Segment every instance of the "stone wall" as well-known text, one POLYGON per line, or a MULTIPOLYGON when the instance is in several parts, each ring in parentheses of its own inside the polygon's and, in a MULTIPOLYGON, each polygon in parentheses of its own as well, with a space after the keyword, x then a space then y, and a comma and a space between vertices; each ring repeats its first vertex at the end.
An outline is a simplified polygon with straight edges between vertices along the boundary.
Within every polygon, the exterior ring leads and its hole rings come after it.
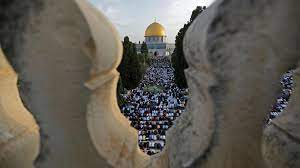
MULTIPOLYGON (((151 157, 145 155, 139 150, 136 140, 137 133, 121 114, 116 103, 116 83, 119 73, 115 70, 122 56, 122 46, 113 25, 84 0, 65 0, 55 1, 47 0, 38 5, 24 1, 30 10, 24 10, 26 17, 20 17, 20 27, 15 26, 10 19, 1 21, 1 40, 7 53, 23 84, 20 88, 24 102, 37 121, 40 128, 41 142, 40 153, 36 160, 36 167, 46 168, 59 167, 85 168, 102 167, 130 167, 141 168, 145 167, 162 168, 170 167, 233 168, 295 168, 299 167, 299 134, 299 90, 298 86, 299 68, 295 74, 295 88, 289 105, 285 113, 277 118, 265 130, 263 121, 280 88, 278 83, 280 76, 290 68, 296 68, 300 58, 300 23, 298 18, 300 5, 298 0, 283 1, 279 0, 218 0, 198 17, 186 33, 184 46, 189 68, 186 73, 190 91, 190 98, 187 111, 176 123, 168 133, 166 146, 162 153, 151 157), (20 38, 10 38, 13 34, 8 32, 8 25, 12 25, 20 38)), ((14 5, 10 10, 0 11, 8 15, 22 9, 14 5)), ((27 163, 32 161, 24 156, 23 160, 8 160, 12 162, 27 163)), ((7 147, 3 140, 3 136, 0 136, 0 145, 7 147)), ((3 162, 1 157, 0 167, 7 167, 3 162)), ((1 110, 0 115, 10 113, 1 110)), ((1 92, 3 98, 9 93, 1 92)), ((23 158, 19 153, 14 153, 19 158, 23 158)), ((3 119, 0 124, 4 123, 9 120, 3 119)), ((25 143, 22 147, 30 149, 25 143)), ((4 149, 0 148, 0 154, 4 149)))
POLYGON ((63 0, 55 1, 47 0, 38 6, 32 1, 25 1, 8 4, 9 8, 2 6, 7 10, 0 10, 7 15, 18 15, 18 19, 12 17, 1 22, 1 42, 5 48, 5 52, 17 71, 22 83, 20 90, 24 102, 38 122, 41 130, 41 148, 40 153, 36 161, 36 167, 46 168, 61 167, 66 167, 79 168, 86 167, 90 168, 109 167, 105 160, 100 157, 97 153, 88 134, 86 118, 86 107, 89 97, 89 93, 88 89, 84 87, 84 83, 89 77, 90 62, 87 56, 82 49, 85 44, 91 37, 88 26, 76 3, 72 0, 63 0))
POLYGON ((300 163, 300 134, 299 127, 300 129, 299 109, 299 105, 300 93, 299 89, 300 75, 300 69, 298 68, 293 76, 294 86, 293 94, 286 110, 281 116, 271 123, 271 125, 266 128, 264 132, 263 143, 263 154, 265 159, 268 166, 274 168, 294 168, 299 167, 300 163))
MULTIPOLYGON (((190 68, 186 71, 188 82, 191 92, 190 109, 185 118, 176 125, 182 127, 181 131, 175 128, 169 139, 169 155, 171 167, 192 167, 215 168, 219 167, 228 168, 237 167, 250 168, 267 167, 265 158, 268 162, 270 167, 299 167, 299 141, 298 137, 299 131, 299 119, 295 116, 299 111, 299 103, 290 103, 289 108, 293 109, 293 114, 287 111, 285 115, 291 116, 287 119, 282 119, 284 115, 275 120, 274 123, 285 120, 285 123, 281 125, 290 136, 289 140, 284 138, 284 132, 277 132, 271 127, 267 129, 267 139, 264 156, 262 152, 263 131, 264 125, 263 121, 278 93, 280 76, 289 69, 295 67, 300 58, 299 42, 300 38, 300 23, 298 19, 300 3, 296 0, 288 1, 247 0, 243 1, 235 0, 219 0, 202 14, 197 19, 189 29, 185 37, 184 47, 188 63, 190 68), (290 143, 282 147, 276 147, 276 141, 290 143)), ((298 95, 297 88, 293 96, 298 95)))
POLYGON ((21 1, 13 0, 1 0, 0 5, 0 42, 1 46, 5 53, 8 59, 13 66, 15 70, 19 70, 13 59, 17 59, 18 54, 18 49, 22 46, 23 42, 23 37, 22 35, 24 32, 28 23, 29 18, 33 15, 37 15, 40 10, 42 9, 43 5, 41 0, 25 0, 21 1))

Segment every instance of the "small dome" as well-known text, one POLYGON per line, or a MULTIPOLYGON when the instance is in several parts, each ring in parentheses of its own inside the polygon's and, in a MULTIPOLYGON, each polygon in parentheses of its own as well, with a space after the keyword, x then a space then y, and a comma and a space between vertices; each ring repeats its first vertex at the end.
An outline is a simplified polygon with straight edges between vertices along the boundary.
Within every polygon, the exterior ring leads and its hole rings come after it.
POLYGON ((145 32, 145 37, 152 36, 166 36, 165 30, 163 26, 160 24, 156 22, 155 22, 151 24, 147 27, 147 28, 145 32))

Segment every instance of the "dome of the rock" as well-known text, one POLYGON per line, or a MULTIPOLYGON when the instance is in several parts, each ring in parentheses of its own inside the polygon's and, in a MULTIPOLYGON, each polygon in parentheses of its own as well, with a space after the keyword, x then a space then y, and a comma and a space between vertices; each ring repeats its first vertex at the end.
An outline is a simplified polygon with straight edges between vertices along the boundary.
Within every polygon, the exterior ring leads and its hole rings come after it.
POLYGON ((155 22, 151 24, 147 27, 147 28, 145 32, 145 37, 154 36, 166 36, 166 33, 164 27, 160 24, 156 22, 155 22))

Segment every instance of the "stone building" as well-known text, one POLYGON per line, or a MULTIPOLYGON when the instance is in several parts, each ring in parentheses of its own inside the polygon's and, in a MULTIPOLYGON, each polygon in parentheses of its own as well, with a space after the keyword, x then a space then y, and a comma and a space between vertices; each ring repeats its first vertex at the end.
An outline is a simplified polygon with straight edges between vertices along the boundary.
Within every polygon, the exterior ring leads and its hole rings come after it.
MULTIPOLYGON (((145 31, 145 40, 144 40, 146 43, 150 54, 156 55, 154 54, 156 53, 160 56, 168 56, 172 54, 175 48, 175 44, 166 42, 167 37, 165 28, 159 23, 156 21, 149 25, 145 31)), ((141 50, 141 44, 136 44, 136 47, 139 54, 141 50)))

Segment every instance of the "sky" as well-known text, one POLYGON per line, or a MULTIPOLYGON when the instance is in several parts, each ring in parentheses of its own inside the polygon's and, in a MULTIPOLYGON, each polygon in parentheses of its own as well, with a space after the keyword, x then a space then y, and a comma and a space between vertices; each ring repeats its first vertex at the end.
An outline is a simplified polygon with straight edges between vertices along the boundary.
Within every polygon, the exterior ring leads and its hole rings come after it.
POLYGON ((144 41, 144 33, 146 29, 150 24, 154 22, 155 18, 159 23, 163 25, 166 30, 167 38, 167 42, 174 43, 177 34, 179 30, 190 18, 192 11, 198 6, 208 6, 215 0, 89 0, 94 6, 105 14, 116 27, 119 32, 121 40, 126 36, 129 36, 130 40, 134 42, 144 41))

